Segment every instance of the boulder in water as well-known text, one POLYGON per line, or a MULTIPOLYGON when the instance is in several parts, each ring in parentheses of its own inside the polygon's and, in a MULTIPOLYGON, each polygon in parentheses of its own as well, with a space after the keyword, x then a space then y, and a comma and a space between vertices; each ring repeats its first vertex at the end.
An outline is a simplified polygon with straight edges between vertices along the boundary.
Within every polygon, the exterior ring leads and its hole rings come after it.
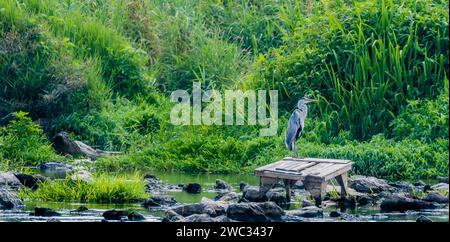
POLYGON ((50 208, 40 207, 35 207, 34 212, 30 213, 31 216, 39 216, 48 217, 57 216, 61 216, 61 214, 57 212, 50 208))
POLYGON ((392 190, 392 188, 385 180, 376 178, 374 177, 368 177, 358 176, 354 178, 351 181, 349 186, 358 192, 369 193, 379 193, 383 191, 387 191, 392 190))
POLYGON ((432 209, 437 207, 433 204, 433 203, 416 199, 410 198, 404 196, 398 195, 393 195, 384 199, 380 206, 381 210, 386 211, 404 211, 411 210, 432 209))
POLYGON ((23 186, 22 185, 22 184, 18 178, 11 172, 0 172, 0 188, 5 189, 15 190, 23 186))
POLYGON ((0 189, 0 209, 12 209, 21 206, 23 206, 22 200, 18 198, 15 192, 4 189, 0 189))
POLYGON ((228 206, 227 213, 227 217, 233 220, 247 222, 263 222, 276 221, 280 221, 282 216, 285 215, 285 211, 273 202, 250 202, 248 203, 242 203, 232 204, 228 206))
POLYGON ((231 186, 224 181, 220 179, 216 179, 214 189, 225 190, 231 190, 231 186))
POLYGON ((123 218, 128 216, 129 212, 125 210, 118 210, 112 209, 114 210, 109 210, 105 211, 102 215, 106 220, 119 220, 123 219, 123 218))
POLYGON ((201 193, 202 189, 200 184, 196 183, 190 183, 186 185, 182 189, 188 193, 194 194, 201 193))

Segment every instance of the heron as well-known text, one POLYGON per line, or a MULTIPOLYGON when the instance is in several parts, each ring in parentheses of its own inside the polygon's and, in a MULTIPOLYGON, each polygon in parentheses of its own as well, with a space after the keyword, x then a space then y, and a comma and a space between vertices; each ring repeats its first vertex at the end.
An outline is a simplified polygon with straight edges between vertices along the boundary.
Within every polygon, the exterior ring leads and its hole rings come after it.
POLYGON ((294 151, 294 157, 298 157, 297 152, 296 142, 303 132, 304 130, 304 122, 307 116, 308 110, 308 103, 317 102, 317 100, 304 97, 297 102, 297 107, 292 114, 288 122, 285 141, 286 146, 290 151, 294 151))

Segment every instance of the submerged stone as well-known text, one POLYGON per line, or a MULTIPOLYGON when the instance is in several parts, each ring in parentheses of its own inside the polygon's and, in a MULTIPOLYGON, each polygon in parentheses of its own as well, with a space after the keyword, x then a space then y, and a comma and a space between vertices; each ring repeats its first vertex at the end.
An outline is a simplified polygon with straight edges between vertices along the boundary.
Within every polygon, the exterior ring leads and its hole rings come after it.
POLYGON ((40 207, 35 207, 33 213, 30 213, 31 216, 41 216, 46 217, 57 216, 61 216, 61 214, 57 212, 50 208, 40 207))
POLYGON ((202 189, 200 184, 196 183, 190 183, 186 185, 182 189, 188 193, 194 194, 201 193, 202 189))
POLYGON ((102 215, 106 220, 120 220, 124 217, 127 217, 129 214, 129 212, 125 210, 118 210, 112 209, 114 210, 109 210, 104 212, 102 215))
POLYGON ((432 209, 437 207, 433 204, 433 203, 416 199, 410 198, 404 196, 396 195, 392 195, 384 200, 381 204, 380 206, 381 210, 386 211, 404 211, 411 210, 432 209))

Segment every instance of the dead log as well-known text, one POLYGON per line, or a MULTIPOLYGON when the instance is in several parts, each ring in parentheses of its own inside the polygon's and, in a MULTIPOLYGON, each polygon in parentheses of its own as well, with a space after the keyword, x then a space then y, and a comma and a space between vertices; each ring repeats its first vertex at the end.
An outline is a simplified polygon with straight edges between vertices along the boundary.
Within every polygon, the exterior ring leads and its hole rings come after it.
POLYGON ((57 152, 64 154, 68 154, 74 156, 86 156, 90 158, 94 159, 98 157, 107 156, 115 154, 121 154, 121 152, 114 152, 106 151, 95 149, 88 145, 80 141, 72 140, 67 132, 62 131, 57 134, 52 138, 53 142, 53 146, 57 152))

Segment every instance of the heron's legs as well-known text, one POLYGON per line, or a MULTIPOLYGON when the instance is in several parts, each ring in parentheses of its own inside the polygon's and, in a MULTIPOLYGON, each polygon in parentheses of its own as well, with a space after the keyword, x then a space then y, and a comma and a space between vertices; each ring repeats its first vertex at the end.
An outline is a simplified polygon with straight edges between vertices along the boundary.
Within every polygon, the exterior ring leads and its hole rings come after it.
POLYGON ((298 157, 297 152, 297 150, 295 142, 293 144, 294 153, 294 157, 297 158, 298 157))

